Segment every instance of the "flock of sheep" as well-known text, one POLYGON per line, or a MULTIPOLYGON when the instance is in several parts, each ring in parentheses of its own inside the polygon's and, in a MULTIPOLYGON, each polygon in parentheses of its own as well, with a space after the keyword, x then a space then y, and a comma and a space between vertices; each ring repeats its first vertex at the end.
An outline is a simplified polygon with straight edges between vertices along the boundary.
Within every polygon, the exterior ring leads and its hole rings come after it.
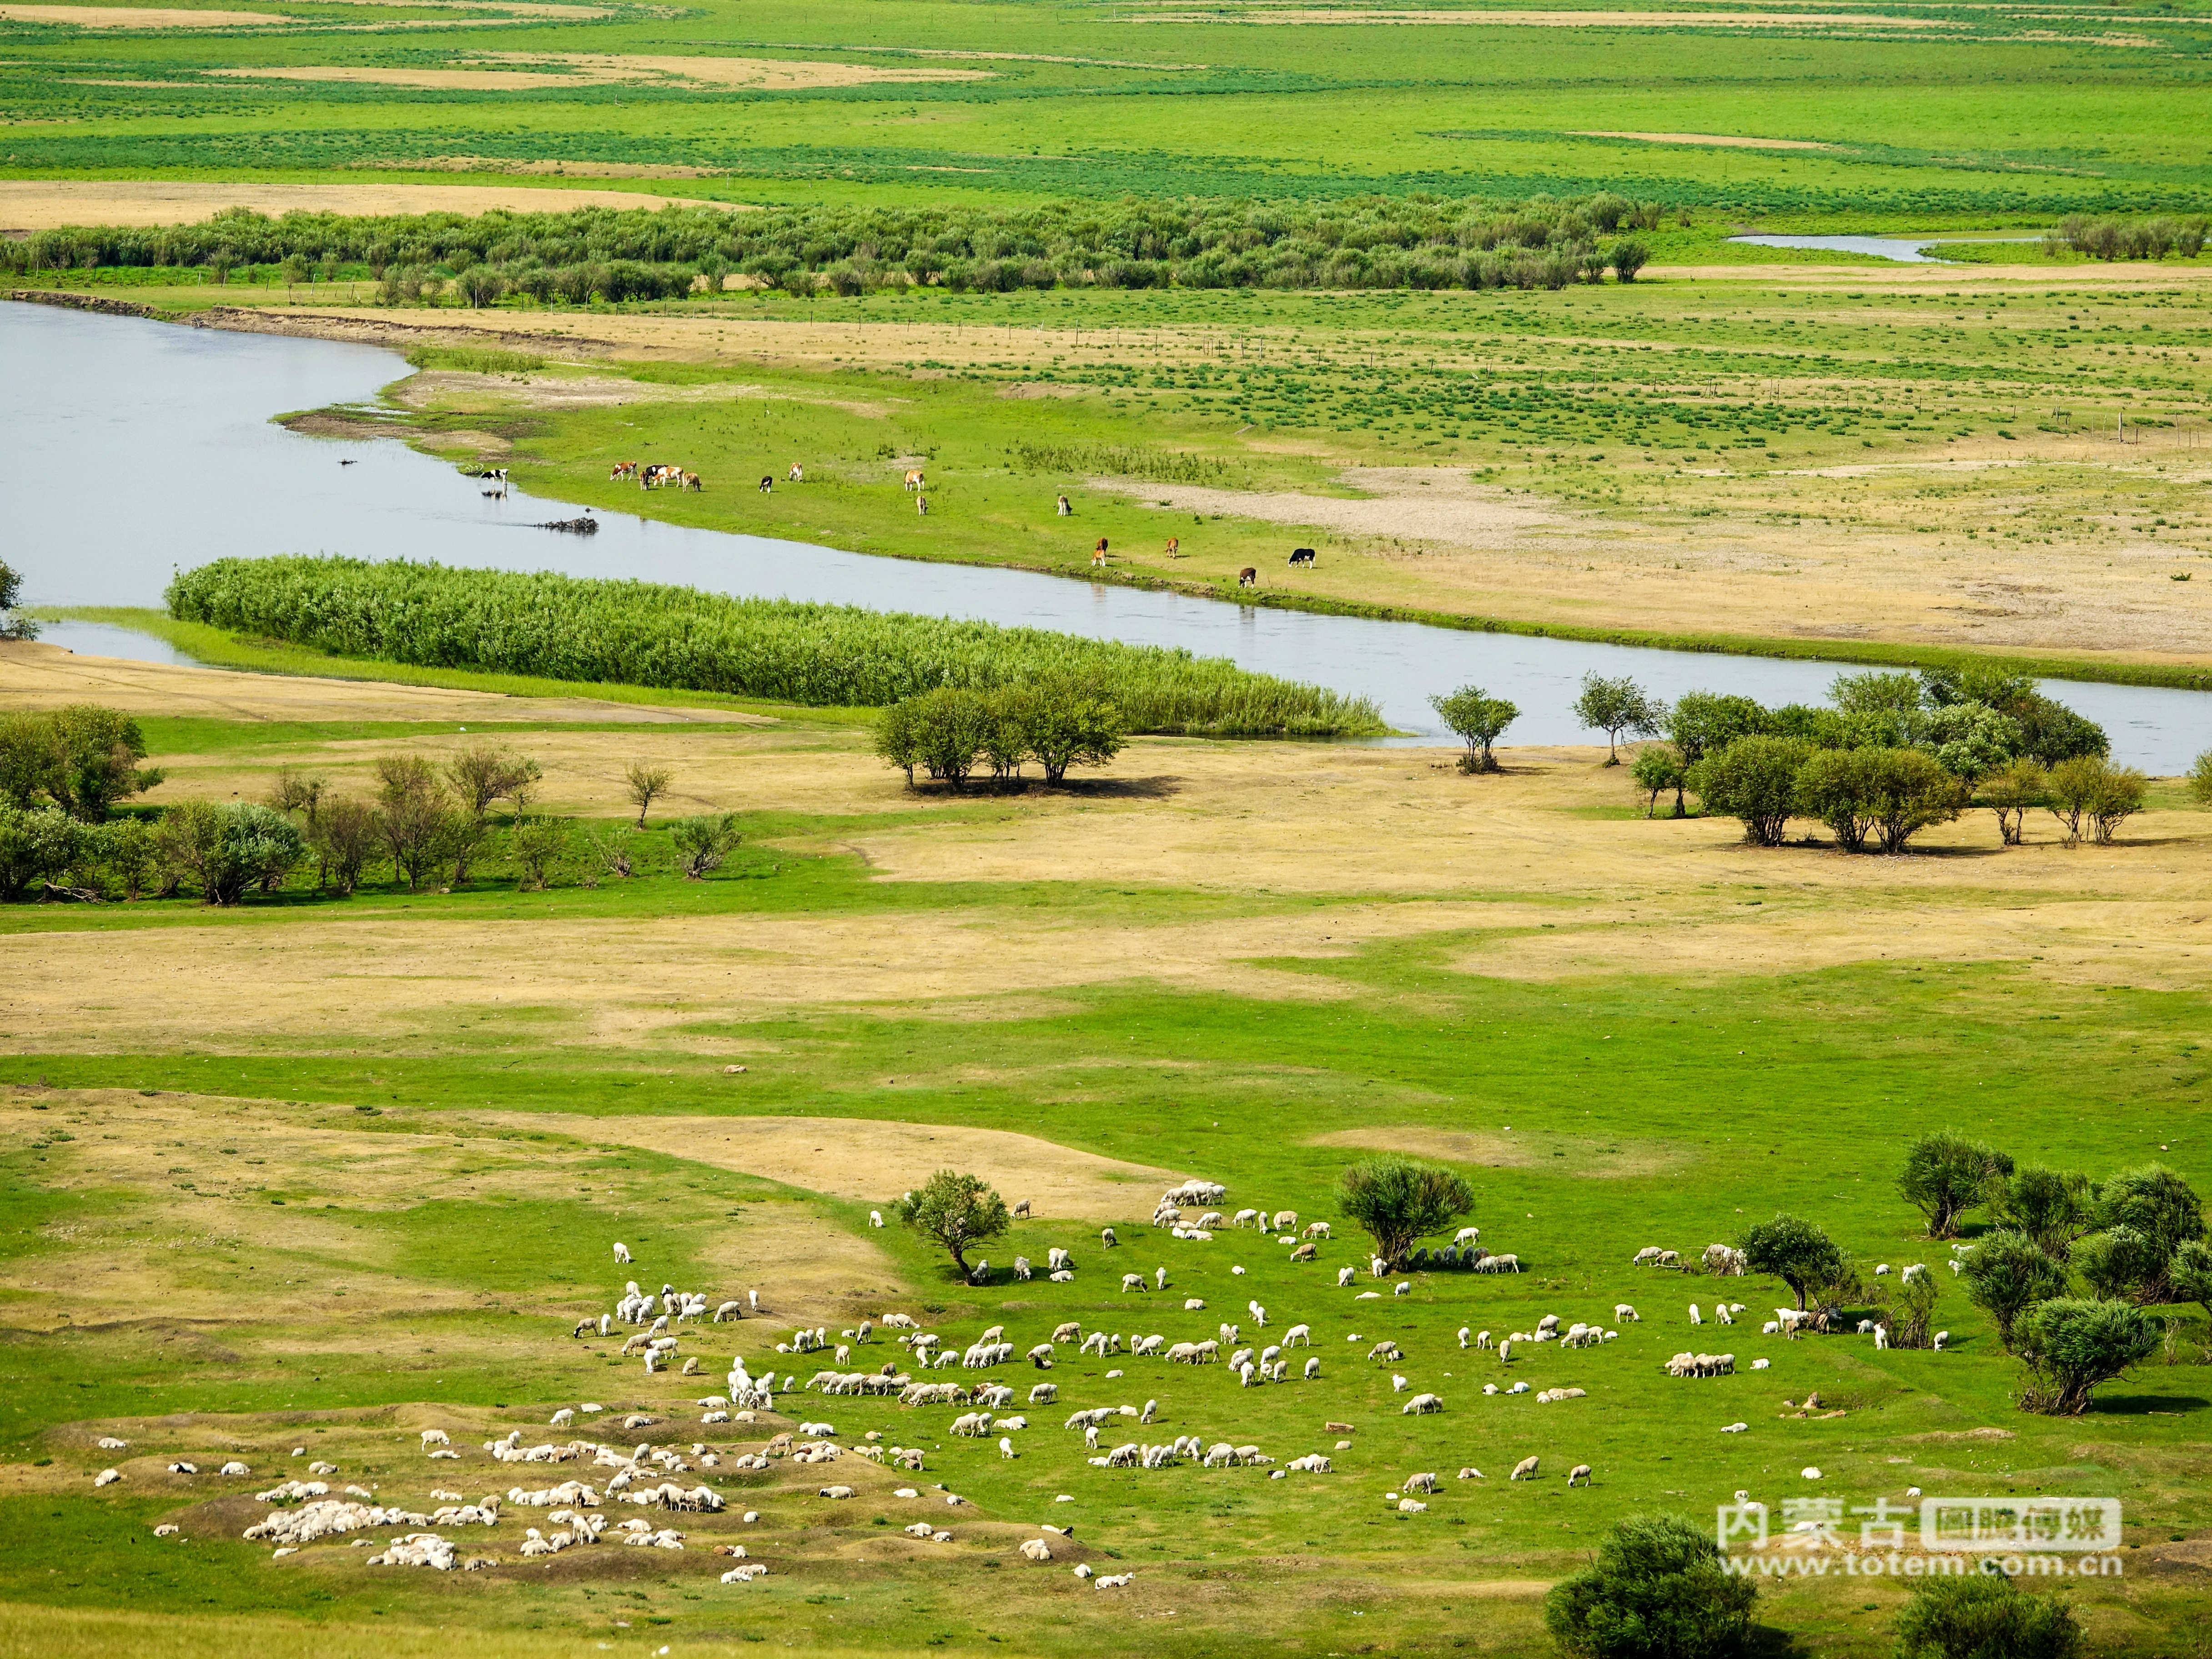
MULTIPOLYGON (((923 1449, 886 1444, 878 1431, 848 1443, 832 1422, 807 1420, 755 1451, 726 1455, 696 1442, 688 1449, 643 1442, 627 1447, 580 1438, 524 1446, 520 1429, 482 1446, 495 1462, 580 1465, 586 1477, 535 1490, 519 1486, 468 1502, 459 1492, 433 1492, 439 1507, 419 1512, 381 1504, 358 1485, 334 1496, 323 1479, 283 1481, 256 1496, 277 1507, 243 1534, 284 1557, 326 1537, 403 1528, 368 1564, 471 1570, 495 1565, 488 1557, 464 1557, 437 1529, 497 1526, 506 1509, 549 1510, 550 1534, 527 1528, 519 1553, 540 1557, 613 1539, 632 1547, 684 1549, 684 1533, 635 1516, 611 1527, 603 1508, 620 1504, 669 1512, 719 1513, 724 1498, 706 1484, 686 1486, 675 1478, 696 1469, 768 1470, 776 1459, 819 1465, 848 1456, 915 1474, 926 1468, 923 1449)), ((963 1345, 949 1341, 903 1313, 887 1312, 832 1335, 827 1327, 801 1328, 773 1346, 778 1357, 823 1353, 833 1364, 801 1379, 771 1363, 756 1377, 742 1356, 732 1360, 722 1393, 697 1398, 702 1427, 752 1422, 796 1395, 884 1397, 909 1408, 953 1410, 948 1432, 967 1439, 995 1439, 1000 1457, 1013 1460, 1036 1408, 1058 1407, 1060 1384, 1048 1378, 1022 1388, 994 1379, 936 1380, 916 1375, 956 1366, 970 1374, 1018 1364, 1049 1372, 1068 1348, 1088 1358, 1219 1367, 1241 1389, 1291 1383, 1294 1349, 1306 1349, 1297 1379, 1312 1383, 1323 1375, 1310 1322, 1291 1322, 1275 1336, 1269 1310, 1255 1297, 1237 1322, 1218 1321, 1212 1333, 1171 1341, 1165 1333, 1126 1334, 1065 1320, 1026 1349, 995 1323, 963 1345), (900 1352, 871 1366, 868 1359, 895 1346, 900 1352)), ((1256 1445, 1186 1431, 1157 1440, 1106 1438, 1101 1432, 1125 1423, 1147 1428, 1160 1416, 1159 1400, 1083 1407, 1065 1417, 1062 1431, 1082 1434, 1087 1465, 1101 1469, 1268 1467, 1270 1479, 1334 1473, 1330 1453, 1313 1450, 1279 1462, 1256 1445)), ((665 1284, 654 1294, 629 1281, 611 1313, 576 1322, 572 1334, 611 1335, 617 1325, 630 1327, 619 1352, 641 1355, 648 1376, 675 1369, 688 1324, 739 1320, 761 1314, 758 1293, 721 1302, 665 1284)), ((1194 1182, 1163 1194, 1153 1223, 1176 1238, 1212 1240, 1220 1229, 1256 1227, 1295 1247, 1295 1259, 1310 1260, 1330 1225, 1317 1220, 1300 1230, 1295 1212, 1247 1209, 1229 1217, 1211 1208, 1186 1225, 1182 1208, 1219 1204, 1224 1188, 1194 1182)), ((1527 1331, 1458 1330, 1459 1351, 1490 1354, 1504 1367, 1546 1346, 1593 1351, 1620 1339, 1619 1325, 1642 1320, 1632 1304, 1616 1303, 1611 1327, 1546 1313, 1527 1331)), ((1446 1401, 1393 1368, 1408 1363, 1396 1340, 1384 1338, 1366 1347, 1359 1364, 1386 1370, 1403 1416, 1442 1413, 1446 1401)), ((1518 1259, 1481 1250, 1479 1230, 1468 1227, 1440 1252, 1418 1251, 1413 1267, 1519 1272, 1518 1259)), ((1664 1364, 1673 1377, 1720 1377, 1735 1373, 1735 1355, 1683 1351, 1664 1364)), ((1439 1478, 1425 1471, 1407 1477, 1385 1500, 1400 1513, 1421 1513, 1439 1478)), ((1715 1243, 1694 1266, 1722 1279, 1745 1273, 1741 1252, 1715 1243)), ((1137 1272, 1121 1276, 1123 1293, 1165 1292, 1170 1274, 1162 1265, 1149 1281, 1137 1272)), ((422 1449, 430 1460, 459 1460, 447 1434, 426 1429, 422 1449)), ((1682 1268, 1679 1254, 1652 1246, 1635 1254, 1637 1267, 1682 1268)), ((1779 1310, 1763 1334, 1795 1337, 1806 1320, 1795 1310, 1779 1310)), ((550 1426, 568 1429, 578 1416, 609 1416, 596 1401, 555 1411, 550 1426)), ((1052 1278, 1065 1282, 1077 1272, 1073 1253, 1056 1246, 1048 1256, 1052 1278)), ((1587 1398, 1586 1389, 1563 1385, 1534 1393, 1534 1402, 1547 1405, 1587 1398)), ((1722 1300, 1711 1304, 1714 1322, 1733 1326, 1745 1304, 1722 1300)), ((1530 1394, 1528 1382, 1484 1382, 1484 1396, 1530 1394)), ((749 1583, 769 1569, 745 1560, 722 1581, 749 1583)), ((951 1534, 926 1520, 905 1529, 918 1538, 950 1542, 951 1534)), ((1509 1480, 1537 1479, 1540 1460, 1532 1455, 1513 1466, 1509 1480)), ((1023 1544, 1025 1559, 1052 1559, 1049 1537, 1023 1544)), ((1593 1467, 1577 1462, 1566 1476, 1569 1486, 1589 1485, 1593 1467)), ((850 1485, 830 1484, 817 1495, 835 1500, 856 1495, 850 1485)), ((1340 1291, 1358 1285, 1358 1269, 1346 1266, 1336 1275, 1340 1291)), ((633 1412, 620 1419, 632 1431, 658 1420, 633 1412)), ((696 1354, 681 1358, 679 1376, 696 1375, 702 1364, 696 1354)), ((1370 1257, 1370 1280, 1388 1276, 1386 1262, 1370 1257)), ((1124 1574, 1094 1578, 1102 1589, 1129 1581, 1124 1574)), ((1688 1323, 1702 1326, 1705 1310, 1691 1303, 1688 1323)), ((1182 1311, 1203 1313, 1204 1299, 1188 1297, 1182 1311)), ((250 1474, 244 1462, 229 1462, 223 1475, 250 1474)), ((123 1478, 111 1468, 95 1477, 101 1486, 123 1478)), ((311 1476, 336 1474, 334 1465, 315 1462, 311 1476)), ((1382 1291, 1365 1288, 1352 1301, 1379 1300, 1382 1291)), ((196 1475, 197 1465, 178 1462, 170 1471, 196 1475)), ((744 1559, 743 1546, 722 1545, 720 1553, 744 1559)), ((1030 1277, 1030 1263, 1017 1257, 1016 1278, 1030 1277)), ((1472 1466, 1459 1469, 1460 1480, 1483 1479, 1472 1466)), ((126 1443, 107 1437, 101 1449, 122 1449, 126 1443)), ((967 1500, 948 1492, 945 1503, 957 1509, 967 1500)), ((921 1498, 916 1487, 901 1487, 899 1498, 921 1498)), ((617 1261, 629 1262, 630 1251, 617 1243, 617 1261)), ((1407 1295, 1412 1282, 1399 1281, 1393 1297, 1407 1295)), ((1368 1340, 1354 1331, 1345 1340, 1356 1346, 1368 1340)), ((1879 1346, 1886 1333, 1869 1324, 1879 1346)), ((1118 1243, 1109 1228, 1101 1246, 1118 1243)))

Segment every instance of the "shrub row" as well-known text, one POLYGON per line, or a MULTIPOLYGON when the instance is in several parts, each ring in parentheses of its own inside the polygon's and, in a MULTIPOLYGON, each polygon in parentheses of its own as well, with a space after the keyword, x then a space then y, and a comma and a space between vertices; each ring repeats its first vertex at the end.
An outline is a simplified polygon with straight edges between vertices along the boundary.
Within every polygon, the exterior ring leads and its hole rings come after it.
POLYGON ((1112 287, 1528 288, 1633 276, 1647 256, 1628 231, 1659 224, 1662 208, 1604 191, 1583 198, 1534 198, 1517 204, 1368 198, 1345 202, 1129 201, 1110 207, 1071 201, 1014 210, 960 206, 808 206, 737 214, 710 207, 368 216, 295 213, 275 219, 236 208, 198 225, 151 228, 112 226, 54 228, 0 246, 0 266, 18 272, 106 266, 202 268, 218 282, 237 266, 278 266, 291 283, 335 278, 344 266, 365 266, 394 301, 451 295, 469 304, 489 304, 511 291, 546 301, 678 296, 736 274, 801 294, 920 284, 992 292, 1081 283, 1112 287))
POLYGON ((1043 630, 793 601, 734 598, 664 585, 323 557, 220 560, 174 578, 166 594, 172 615, 346 655, 434 666, 487 669, 561 679, 705 690, 817 706, 888 705, 939 687, 992 688, 1048 681, 1077 683, 1113 702, 1132 731, 1224 735, 1369 735, 1386 729, 1371 702, 1243 671, 1225 659, 1198 658, 1183 650, 1093 641, 1043 630))
POLYGON ((2209 222, 2203 217, 2176 218, 2163 216, 2132 221, 2076 214, 2066 216, 2057 230, 2046 235, 2045 246, 2053 251, 2062 247, 2109 261, 2121 258, 2160 260, 2172 253, 2191 259, 2201 254, 2207 238, 2209 222))

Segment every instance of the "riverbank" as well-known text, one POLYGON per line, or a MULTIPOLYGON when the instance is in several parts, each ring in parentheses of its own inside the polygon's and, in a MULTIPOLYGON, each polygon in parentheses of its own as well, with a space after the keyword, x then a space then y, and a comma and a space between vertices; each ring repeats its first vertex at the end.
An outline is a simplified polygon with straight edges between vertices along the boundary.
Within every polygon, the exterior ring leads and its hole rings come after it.
POLYGON ((2081 338, 2079 292, 2022 295, 2006 283, 1979 279, 1972 317, 1934 312, 1911 289, 1737 285, 1723 318, 1705 314, 1714 298, 1640 284, 1534 295, 1046 294, 787 298, 532 313, 213 303, 210 289, 151 291, 126 303, 198 325, 410 347, 491 347, 544 360, 522 374, 431 370, 392 389, 416 447, 459 463, 502 465, 534 493, 667 520, 908 559, 984 564, 1288 610, 1674 650, 1920 666, 1998 658, 2037 675, 2196 689, 2212 685, 2211 582, 2191 584, 2212 542, 2197 503, 2212 468, 2190 354, 2205 331, 2153 295, 2081 338), (641 492, 605 474, 630 453, 676 459, 708 480, 698 495, 641 492), (928 475, 927 520, 898 483, 917 461, 928 475), (1156 476, 1176 457, 1196 457, 1204 483, 1156 476), (2058 379, 2086 347, 2101 385, 2058 379), (1317 549, 1310 569, 1285 566, 1291 545, 1317 549))

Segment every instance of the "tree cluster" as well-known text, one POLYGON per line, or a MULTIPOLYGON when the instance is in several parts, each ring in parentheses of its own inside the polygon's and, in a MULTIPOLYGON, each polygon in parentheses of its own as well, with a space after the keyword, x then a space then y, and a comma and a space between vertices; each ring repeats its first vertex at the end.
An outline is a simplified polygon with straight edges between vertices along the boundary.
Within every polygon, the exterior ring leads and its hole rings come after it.
POLYGON ((1126 741, 1127 726, 1116 704, 1076 681, 1049 681, 981 690, 948 686, 903 699, 882 710, 873 732, 875 750, 887 763, 903 770, 910 788, 918 772, 962 790, 978 769, 988 767, 994 785, 1006 788, 1020 783, 1024 765, 1035 761, 1048 785, 1060 786, 1072 766, 1107 764, 1126 741))
POLYGON ((2193 259, 2202 252, 2210 227, 2203 216, 2177 217, 2162 216, 2137 220, 2074 214, 2066 216, 2057 230, 2045 235, 2045 248, 2054 251, 2061 247, 2108 261, 2122 259, 2162 260, 2170 253, 2193 259))
POLYGON ((1631 232, 1658 227, 1661 206, 1604 191, 1583 198, 1534 198, 1516 203, 1377 197, 1312 203, 1224 200, 1063 202, 1018 209, 957 205, 825 204, 737 213, 709 207, 361 216, 296 212, 276 218, 234 209, 198 225, 158 228, 70 227, 0 244, 0 267, 18 272, 106 266, 200 268, 218 283, 239 268, 267 268, 289 283, 345 279, 364 268, 391 303, 495 304, 509 295, 545 304, 672 298, 722 289, 727 278, 803 296, 926 286, 988 292, 1071 286, 1125 288, 1527 289, 1634 277, 1650 255, 1631 232))
POLYGON ((1688 693, 1674 705, 1638 711, 1668 740, 1640 751, 1632 775, 1649 815, 1669 790, 1681 815, 1685 792, 1697 793, 1705 811, 1741 818, 1753 844, 1781 846, 1791 818, 1810 818, 1827 826, 1844 851, 1901 852, 1922 829, 1953 819, 1978 796, 1996 814, 2002 839, 2017 842, 2028 809, 2046 806, 2060 822, 2070 847, 2087 836, 2102 844, 2144 803, 2148 782, 2139 772, 2110 764, 2103 729, 2038 692, 2024 677, 1948 671, 1839 675, 1831 688, 1831 706, 1765 707, 1747 696, 1688 693))

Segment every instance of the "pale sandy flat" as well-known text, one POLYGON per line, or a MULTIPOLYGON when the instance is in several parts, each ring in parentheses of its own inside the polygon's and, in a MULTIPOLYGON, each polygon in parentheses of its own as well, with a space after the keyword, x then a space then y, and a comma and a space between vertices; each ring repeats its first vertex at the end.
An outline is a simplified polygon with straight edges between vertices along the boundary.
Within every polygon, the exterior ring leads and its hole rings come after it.
POLYGON ((562 189, 526 185, 429 185, 368 180, 330 185, 85 179, 0 179, 0 228, 34 230, 67 225, 153 226, 198 222, 234 206, 271 215, 303 211, 371 215, 445 211, 474 214, 496 210, 554 212, 594 207, 644 208, 668 205, 672 198, 628 191, 562 189))
POLYGON ((1160 1193, 1186 1179, 1183 1173, 1101 1157, 1024 1134, 960 1126, 828 1117, 653 1117, 483 1113, 471 1115, 473 1121, 560 1132, 594 1144, 627 1145, 750 1174, 840 1198, 887 1206, 938 1169, 950 1168, 988 1180, 1011 1204, 1027 1199, 1037 1221, 1066 1218, 1101 1222, 1141 1220, 1149 1216, 1160 1193))
POLYGON ((1127 493, 1154 505, 1164 503, 1175 513, 1218 514, 1288 526, 1312 526, 1349 537, 1410 538, 1468 549, 1498 549, 1540 534, 1562 546, 1575 535, 1575 522, 1562 512, 1508 496, 1504 489, 1474 483, 1465 468, 1349 468, 1339 476, 1340 483, 1362 493, 1357 499, 1291 491, 1251 492, 1195 486, 1164 485, 1145 480, 1094 479, 1093 486, 1127 493))
POLYGON ((1823 150, 1834 148, 1831 144, 1811 141, 1694 133, 1577 130, 1575 136, 1604 137, 1657 143, 1780 150, 1823 150))
POLYGON ((1955 29, 1966 25, 1948 20, 1872 14, 1490 10, 1425 10, 1274 9, 1255 7, 1202 13, 1163 12, 1125 16, 1123 21, 1194 23, 1244 23, 1301 25, 1412 25, 1493 27, 1654 28, 1721 27, 1757 29, 1844 28, 1867 29, 1955 29))
POLYGON ((0 20, 88 28, 142 29, 232 27, 288 24, 300 21, 277 13, 115 6, 0 3, 0 20))
POLYGON ((489 693, 362 681, 241 673, 222 670, 78 654, 52 645, 0 641, 0 702, 11 708, 50 708, 92 700, 137 714, 185 714, 237 720, 368 720, 466 723, 550 720, 633 722, 641 725, 763 725, 764 718, 734 710, 623 703, 582 698, 516 698, 489 693))

